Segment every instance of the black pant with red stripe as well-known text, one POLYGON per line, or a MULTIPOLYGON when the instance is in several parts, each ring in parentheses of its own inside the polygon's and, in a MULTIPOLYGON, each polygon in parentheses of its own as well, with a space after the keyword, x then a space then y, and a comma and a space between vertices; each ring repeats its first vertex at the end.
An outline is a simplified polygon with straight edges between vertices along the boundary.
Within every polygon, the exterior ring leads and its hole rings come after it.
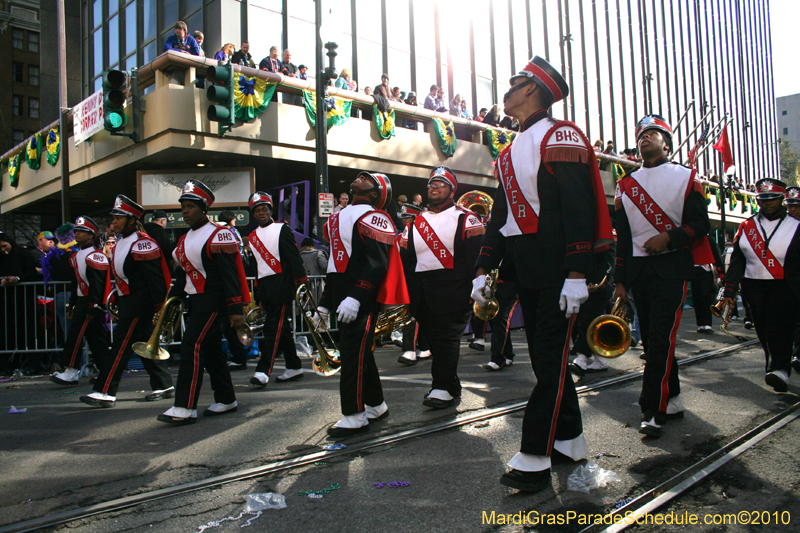
MULTIPOLYGON (((153 332, 154 326, 150 317, 137 318, 121 318, 114 329, 114 339, 107 367, 101 371, 95 384, 93 391, 112 396, 116 396, 121 379, 128 362, 133 353, 132 346, 134 342, 146 342, 153 332)), ((154 360, 146 358, 140 358, 150 377, 150 384, 153 391, 165 390, 173 386, 172 380, 166 360, 154 360)))
POLYGON ((434 314, 426 301, 423 301, 419 308, 417 320, 428 343, 432 354, 431 372, 432 376, 432 389, 446 390, 452 397, 460 397, 462 388, 457 373, 461 339, 472 314, 472 307, 457 309, 446 314, 434 314))
POLYGON ((780 370, 786 371, 787 375, 791 375, 791 369, 792 343, 798 315, 796 296, 787 280, 761 280, 744 278, 741 282, 742 297, 751 310, 753 317, 757 334, 765 354, 766 362, 765 371, 769 372, 780 370))
POLYGON ((658 275, 651 262, 646 261, 632 287, 636 307, 639 318, 642 341, 646 348, 647 359, 644 371, 642 388, 639 403, 645 419, 649 419, 654 416, 658 425, 666 422, 666 411, 669 398, 680 395, 680 386, 677 362, 675 356, 676 336, 681 320, 682 310, 686 297, 689 281, 677 279, 665 279, 658 275))
POLYGON ((58 362, 63 368, 78 368, 80 363, 80 356, 84 338, 89 345, 94 362, 102 372, 108 363, 110 339, 109 333, 103 322, 105 315, 97 309, 87 313, 86 306, 83 302, 78 302, 75 307, 63 351, 58 362))
POLYGON ((577 393, 570 373, 567 368, 571 331, 577 316, 567 319, 559 306, 561 286, 541 289, 519 287, 518 291, 532 366, 537 382, 528 401, 523 418, 522 441, 520 451, 527 454, 550 455, 555 440, 573 440, 582 434, 582 422, 577 393))
POLYGON ((222 348, 222 326, 228 319, 227 313, 213 312, 193 312, 188 316, 181 346, 181 358, 175 393, 175 406, 196 410, 203 379, 204 369, 208 372, 211 386, 214 392, 214 398, 217 403, 230 404, 236 400, 226 356, 222 348))
POLYGON ((402 328, 402 348, 404 352, 414 351, 418 348, 423 351, 429 350, 428 344, 420 329, 419 325, 416 320, 402 328))
POLYGON ((297 353, 292 332, 292 306, 290 302, 278 304, 270 303, 266 304, 266 321, 263 329, 264 335, 264 342, 259 344, 260 358, 255 371, 271 376, 275 360, 279 352, 283 352, 287 369, 300 369, 302 365, 297 353))
POLYGON ((491 327, 491 361, 500 366, 504 365, 506 359, 513 361, 514 357, 513 343, 511 342, 509 325, 512 314, 518 303, 516 296, 510 298, 497 296, 499 307, 498 314, 489 323, 491 327))
POLYGON ((362 305, 355 320, 349 323, 339 323, 340 339, 338 344, 341 362, 340 395, 342 414, 346 416, 353 415, 364 411, 366 406, 377 406, 384 402, 384 398, 379 376, 372 349, 377 309, 362 305))
POLYGON ((691 281, 691 285, 696 321, 697 326, 712 326, 712 321, 711 307, 715 302, 714 272, 707 271, 700 266, 695 266, 695 278, 691 281))

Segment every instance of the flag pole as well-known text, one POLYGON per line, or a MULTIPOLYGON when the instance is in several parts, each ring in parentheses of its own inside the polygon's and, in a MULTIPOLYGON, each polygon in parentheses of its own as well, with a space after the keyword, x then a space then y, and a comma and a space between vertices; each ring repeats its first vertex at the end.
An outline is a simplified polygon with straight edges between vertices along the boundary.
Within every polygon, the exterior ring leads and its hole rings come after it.
POLYGON ((684 140, 673 152, 673 154, 669 161, 672 161, 677 156, 682 148, 689 140, 694 133, 704 124, 706 120, 713 112, 716 106, 711 106, 711 108, 701 119, 698 124, 687 136, 684 140))
POLYGON ((684 119, 687 117, 688 113, 694 105, 695 104, 695 100, 693 99, 687 106, 686 110, 676 123, 673 129, 673 135, 677 134, 680 128, 680 126, 684 119))
POLYGON ((713 134, 708 136, 710 137, 707 142, 707 145, 703 147, 697 155, 698 158, 701 155, 717 142, 725 126, 733 123, 734 119, 733 117, 726 117, 722 120, 728 120, 721 128, 719 123, 715 126, 713 134))

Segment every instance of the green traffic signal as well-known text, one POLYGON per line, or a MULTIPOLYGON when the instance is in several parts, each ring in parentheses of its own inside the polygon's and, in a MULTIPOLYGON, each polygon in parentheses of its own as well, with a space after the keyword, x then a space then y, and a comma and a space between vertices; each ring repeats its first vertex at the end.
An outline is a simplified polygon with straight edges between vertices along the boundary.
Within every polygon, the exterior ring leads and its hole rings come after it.
POLYGON ((220 123, 219 130, 221 136, 225 131, 229 131, 235 123, 234 106, 234 71, 233 66, 229 63, 224 65, 209 67, 206 76, 206 80, 209 85, 207 92, 207 96, 212 105, 210 105, 207 111, 207 116, 210 121, 214 121, 220 123))
POLYGON ((127 98, 127 87, 128 74, 127 72, 114 69, 110 69, 103 72, 102 78, 104 117, 104 129, 113 133, 118 132, 124 129, 127 122, 127 117, 124 109, 127 98))

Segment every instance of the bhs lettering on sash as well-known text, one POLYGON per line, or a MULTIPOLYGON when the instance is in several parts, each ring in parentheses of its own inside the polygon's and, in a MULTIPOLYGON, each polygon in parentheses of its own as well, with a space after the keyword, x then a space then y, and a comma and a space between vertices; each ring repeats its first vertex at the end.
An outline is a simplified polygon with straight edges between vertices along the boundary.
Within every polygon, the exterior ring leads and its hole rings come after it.
POLYGON ((579 135, 574 130, 570 130, 562 131, 560 130, 555 132, 555 138, 556 142, 568 142, 577 143, 581 142, 579 135))

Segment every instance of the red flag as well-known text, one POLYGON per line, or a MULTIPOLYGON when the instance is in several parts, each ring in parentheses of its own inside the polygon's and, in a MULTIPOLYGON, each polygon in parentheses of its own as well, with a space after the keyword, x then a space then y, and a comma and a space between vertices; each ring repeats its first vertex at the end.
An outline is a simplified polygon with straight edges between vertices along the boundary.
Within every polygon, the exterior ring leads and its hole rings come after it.
POLYGON ((389 263, 387 273, 378 291, 377 300, 380 303, 391 306, 407 304, 410 302, 406 284, 403 266, 397 241, 390 246, 389 255, 389 263))
POLYGON ((732 153, 727 133, 727 123, 723 129, 722 134, 716 144, 712 147, 723 155, 723 166, 725 173, 732 166, 734 165, 732 153))

